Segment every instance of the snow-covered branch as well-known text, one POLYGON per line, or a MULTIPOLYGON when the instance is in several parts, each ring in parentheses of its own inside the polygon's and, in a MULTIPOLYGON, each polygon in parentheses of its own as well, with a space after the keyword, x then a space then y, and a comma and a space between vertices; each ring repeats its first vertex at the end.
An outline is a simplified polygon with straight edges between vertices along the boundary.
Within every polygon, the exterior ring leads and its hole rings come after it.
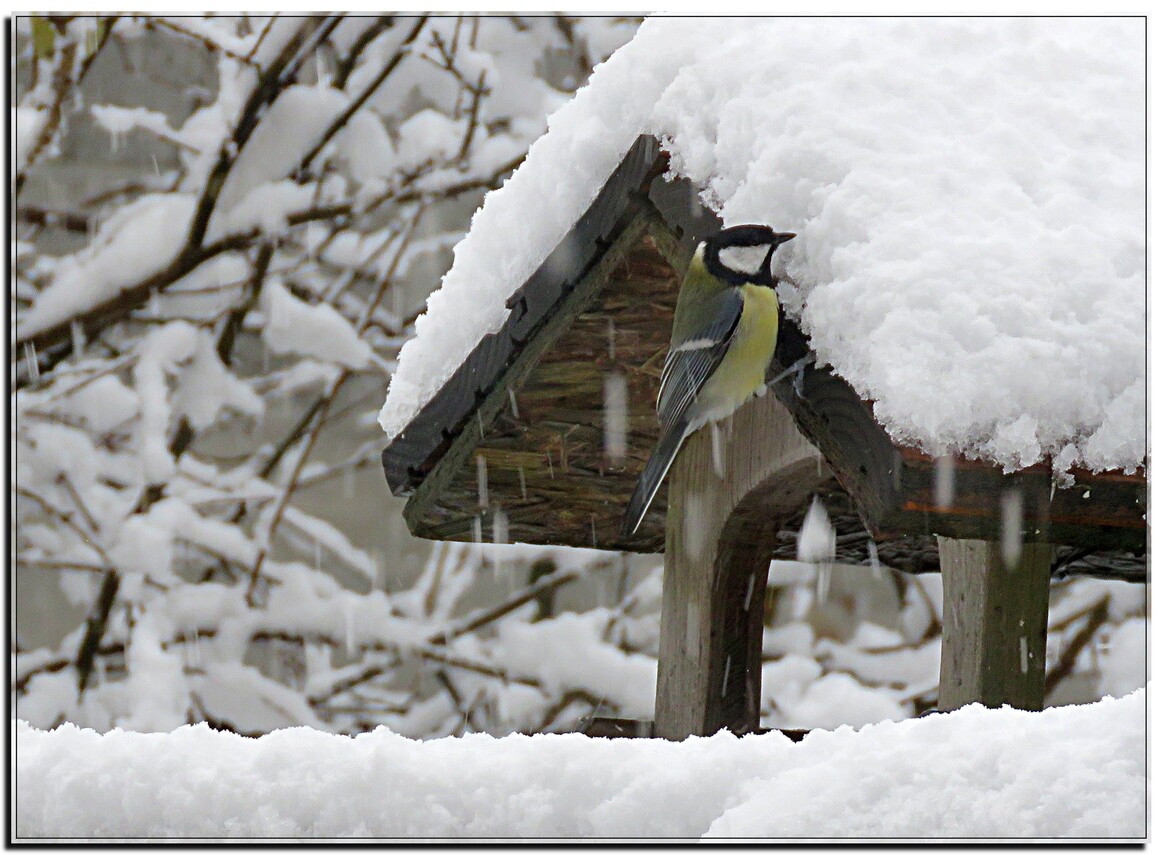
MULTIPOLYGON (((399 570, 349 519, 356 476, 379 457, 374 412, 402 343, 423 306, 414 283, 431 288, 467 224, 467 212, 518 165, 564 91, 549 62, 560 52, 588 53, 587 32, 612 50, 634 27, 598 18, 575 22, 572 43, 549 21, 386 15, 373 19, 333 15, 183 18, 34 16, 17 27, 17 238, 12 296, 15 336, 12 496, 16 526, 13 553, 20 585, 47 585, 79 615, 47 641, 28 620, 18 620, 15 692, 22 716, 45 725, 63 718, 96 726, 168 727, 193 717, 248 732, 261 714, 340 730, 370 726, 367 709, 391 709, 418 736, 438 731, 444 707, 480 727, 505 728, 505 693, 524 692, 527 724, 571 690, 602 694, 600 686, 557 681, 481 641, 528 618, 529 603, 585 576, 577 564, 487 606, 463 600, 485 565, 471 547, 441 550, 430 574, 384 592, 399 570), (76 140, 109 138, 108 164, 76 140), (64 195, 43 191, 79 169, 84 177, 64 195), (189 78, 166 79, 170 63, 189 78), (312 495, 330 495, 323 513, 312 495)), ((21 610, 35 607, 18 586, 21 610)), ((387 491, 358 499, 379 505, 387 491)))

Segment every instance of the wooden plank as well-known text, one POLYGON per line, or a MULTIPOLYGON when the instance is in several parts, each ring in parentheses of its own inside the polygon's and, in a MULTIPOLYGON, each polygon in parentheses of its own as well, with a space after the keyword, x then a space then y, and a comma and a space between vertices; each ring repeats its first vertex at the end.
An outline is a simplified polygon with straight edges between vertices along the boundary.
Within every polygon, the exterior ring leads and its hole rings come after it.
POLYGON ((806 497, 832 476, 814 447, 801 436, 785 407, 769 394, 746 403, 719 432, 721 466, 715 467, 714 427, 708 426, 689 438, 677 458, 670 475, 658 677, 655 716, 655 735, 678 740, 692 734, 707 735, 725 727, 741 733, 758 727, 763 600, 770 557, 781 522, 802 505, 806 497))
MULTIPOLYGON (((654 737, 652 720, 631 719, 604 717, 593 718, 583 732, 586 736, 600 738, 649 738, 654 737)), ((779 732, 794 742, 802 741, 809 731, 805 729, 779 729, 779 732)), ((757 727, 752 732, 759 734, 772 732, 773 729, 757 727)))
POLYGON ((1017 559, 1009 567, 998 541, 966 540, 938 537, 943 589, 943 626, 938 707, 944 711, 977 702, 993 708, 1005 704, 1022 709, 1041 710, 1043 703, 1050 568, 1054 547, 1046 543, 1022 543, 1017 559))
POLYGON ((901 449, 901 483, 897 495, 897 505, 882 514, 876 525, 879 536, 927 533, 962 539, 990 539, 996 536, 1002 517, 1001 495, 1017 493, 1025 509, 1023 537, 1094 549, 1123 550, 1143 554, 1145 547, 1146 478, 1143 471, 1130 475, 1117 472, 1092 473, 1074 469, 1075 484, 1068 488, 1055 487, 1050 465, 1043 463, 1005 474, 1000 466, 955 455, 945 461, 953 488, 950 503, 943 506, 938 500, 934 486, 938 461, 915 449, 901 449))
POLYGON ((649 720, 600 717, 594 717, 585 728, 584 732, 586 736, 598 738, 648 738, 653 737, 653 721, 649 720))

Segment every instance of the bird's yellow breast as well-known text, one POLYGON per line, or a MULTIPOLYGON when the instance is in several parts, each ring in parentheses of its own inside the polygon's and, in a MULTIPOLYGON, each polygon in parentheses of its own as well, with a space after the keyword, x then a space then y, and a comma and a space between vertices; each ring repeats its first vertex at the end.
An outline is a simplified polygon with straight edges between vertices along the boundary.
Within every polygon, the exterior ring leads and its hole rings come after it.
POLYGON ((744 308, 740 322, 740 329, 725 357, 730 359, 733 353, 754 379, 753 390, 763 384, 767 367, 774 352, 778 333, 779 305, 774 289, 766 287, 747 284, 742 286, 744 294, 744 308))
POLYGON ((710 414, 710 421, 724 418, 748 400, 764 385, 767 367, 774 353, 778 334, 779 304, 774 289, 745 283, 741 288, 744 298, 744 305, 739 324, 721 364, 699 394, 700 407, 710 414))

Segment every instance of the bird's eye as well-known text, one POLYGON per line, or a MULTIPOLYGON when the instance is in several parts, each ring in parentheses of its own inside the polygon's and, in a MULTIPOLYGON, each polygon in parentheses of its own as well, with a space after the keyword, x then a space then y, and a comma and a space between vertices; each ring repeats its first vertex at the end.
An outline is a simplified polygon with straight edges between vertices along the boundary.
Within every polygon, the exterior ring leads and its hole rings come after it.
POLYGON ((719 252, 719 260, 727 268, 743 276, 752 277, 758 275, 771 248, 767 245, 759 245, 757 246, 731 246, 723 247, 719 252))

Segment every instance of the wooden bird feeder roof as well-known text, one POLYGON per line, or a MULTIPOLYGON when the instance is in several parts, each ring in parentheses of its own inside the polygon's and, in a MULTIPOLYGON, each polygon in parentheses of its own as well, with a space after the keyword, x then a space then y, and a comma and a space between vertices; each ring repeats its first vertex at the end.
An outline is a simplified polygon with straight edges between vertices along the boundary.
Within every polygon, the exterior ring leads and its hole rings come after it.
MULTIPOLYGON (((644 135, 634 144, 576 225, 507 303, 511 311, 501 331, 485 336, 444 386, 382 453, 385 475, 394 494, 409 497, 405 517, 415 535, 438 540, 503 540, 641 552, 662 551, 667 507, 666 490, 660 491, 636 536, 620 538, 621 515, 659 432, 654 406, 681 276, 698 240, 722 227, 718 218, 701 204, 696 188, 685 179, 665 180, 667 157, 653 137, 644 135), (626 457, 613 461, 605 451, 605 386, 612 373, 624 376, 627 390, 626 457)), ((798 391, 788 377, 774 391, 834 476, 820 493, 837 530, 837 562, 869 563, 869 541, 876 541, 879 561, 907 572, 938 570, 935 536, 999 539, 1004 494, 1020 495, 1023 538, 1058 544, 1055 574, 1079 573, 1141 581, 1145 579, 1146 468, 1131 475, 1074 469, 1075 487, 1055 490, 1049 465, 1041 464, 1005 475, 1000 466, 958 458, 953 461, 956 488, 951 506, 939 507, 934 494, 936 460, 916 450, 895 444, 851 386, 825 366, 812 364, 803 372, 798 391)), ((805 337, 791 318, 784 316, 770 378, 811 352, 805 337)), ((774 557, 795 558, 795 536, 807 505, 784 521, 774 557)))

